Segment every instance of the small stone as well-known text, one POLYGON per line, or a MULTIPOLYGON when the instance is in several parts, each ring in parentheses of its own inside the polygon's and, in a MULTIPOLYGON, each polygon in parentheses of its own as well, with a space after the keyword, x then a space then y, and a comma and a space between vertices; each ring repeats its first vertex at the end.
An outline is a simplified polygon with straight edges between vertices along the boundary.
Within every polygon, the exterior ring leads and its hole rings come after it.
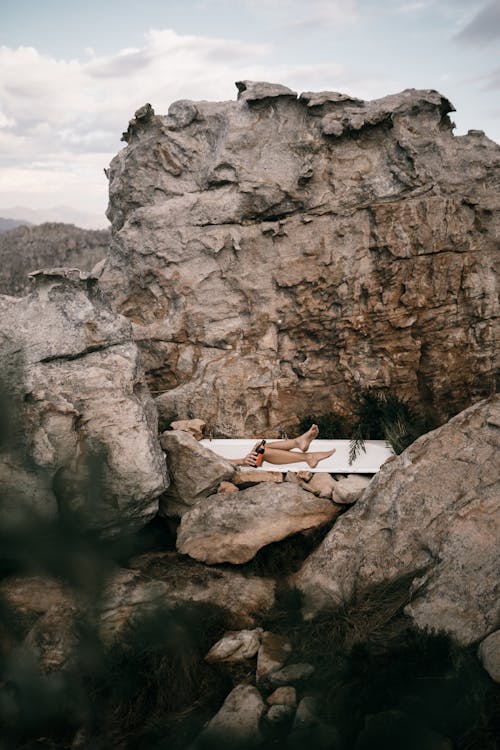
MULTIPOLYGON (((264 677, 284 666, 292 651, 292 647, 289 639, 285 636, 275 634, 269 631, 265 631, 262 635, 261 646, 258 653, 256 677, 258 683, 264 677)), ((284 681, 281 685, 287 685, 284 681)))
POLYGON ((500 683, 500 630, 497 630, 482 641, 478 650, 478 656, 483 666, 490 676, 495 682, 500 683))
POLYGON ((297 477, 305 482, 309 482, 315 474, 311 471, 307 470, 302 470, 298 472, 297 473, 297 477))
POLYGON ((371 477, 369 477, 358 475, 348 475, 347 477, 341 478, 334 482, 332 497, 333 501, 339 504, 351 504, 357 501, 364 491, 369 485, 371 481, 371 477))
POLYGON ((181 420, 172 422, 170 426, 172 430, 179 430, 184 431, 189 433, 197 440, 201 440, 203 436, 203 430, 206 424, 203 420, 199 419, 192 419, 190 420, 181 420))
POLYGON ((206 661, 211 663, 216 662, 242 662, 255 656, 259 649, 261 642, 262 628, 257 628, 252 630, 231 631, 224 634, 223 638, 218 641, 210 650, 205 657, 206 661))
POLYGON ((302 698, 297 708, 294 723, 294 729, 310 727, 319 724, 321 722, 317 714, 318 709, 317 700, 314 696, 309 695, 302 698))
POLYGON ((266 719, 270 724, 275 725, 282 724, 292 719, 294 713, 294 709, 291 705, 281 704, 277 704, 271 706, 267 714, 266 719))
POLYGON ((265 704, 259 692, 254 686, 241 684, 233 689, 218 712, 209 722, 202 732, 188 750, 201 750, 208 747, 227 748, 241 747, 250 748, 258 747, 262 742, 262 737, 259 727, 260 721, 265 709, 265 704))
POLYGON ((315 473, 306 471, 302 472, 288 472, 286 476, 286 481, 292 482, 298 485, 305 490, 319 497, 328 498, 332 498, 332 493, 337 484, 330 474, 326 472, 317 472, 315 473))
POLYGON ((231 482, 225 481, 219 485, 217 492, 220 494, 229 494, 239 492, 239 488, 231 482))
POLYGON ((257 469, 245 469, 243 470, 237 470, 233 477, 233 483, 239 486, 244 485, 252 485, 264 482, 271 483, 283 483, 283 475, 281 472, 273 471, 268 471, 257 469))
POLYGON ((289 683, 296 683, 304 681, 311 677, 314 672, 314 668, 312 665, 305 663, 294 663, 296 664, 291 664, 269 674, 268 679, 272 686, 283 686, 289 683))
POLYGON ((296 707, 297 703, 296 690, 293 686, 284 686, 276 689, 267 699, 268 705, 283 705, 296 707))
POLYGON ((308 483, 307 488, 316 495, 320 497, 331 498, 332 496, 332 492, 337 484, 330 474, 325 472, 316 472, 308 483))

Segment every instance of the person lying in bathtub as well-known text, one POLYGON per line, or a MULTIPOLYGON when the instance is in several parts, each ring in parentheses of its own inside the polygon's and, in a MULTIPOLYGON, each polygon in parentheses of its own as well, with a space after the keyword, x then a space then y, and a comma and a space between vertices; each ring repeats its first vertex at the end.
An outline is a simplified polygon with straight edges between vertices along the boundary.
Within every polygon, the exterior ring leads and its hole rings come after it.
MULTIPOLYGON (((319 431, 317 425, 313 424, 307 431, 298 437, 291 439, 268 442, 264 446, 264 461, 273 464, 288 464, 302 462, 307 463, 310 468, 315 468, 319 462, 331 456, 335 452, 335 448, 329 451, 317 452, 308 452, 310 444, 318 435, 319 431), (293 449, 299 449, 302 453, 295 452, 293 449)), ((253 450, 243 458, 239 459, 228 459, 234 466, 244 466, 255 467, 258 454, 256 450, 259 444, 258 442, 253 450)))

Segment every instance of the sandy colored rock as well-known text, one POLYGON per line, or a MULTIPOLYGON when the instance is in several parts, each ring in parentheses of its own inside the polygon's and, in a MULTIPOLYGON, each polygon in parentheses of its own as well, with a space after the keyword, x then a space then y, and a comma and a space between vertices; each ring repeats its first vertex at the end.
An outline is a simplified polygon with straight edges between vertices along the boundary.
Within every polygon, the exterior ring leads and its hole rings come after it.
POLYGON ((276 689, 272 694, 268 696, 267 701, 269 705, 285 705, 295 707, 297 704, 296 688, 292 686, 284 686, 276 689))
POLYGON ((259 649, 261 642, 262 629, 258 628, 251 630, 245 630, 228 632, 212 647, 205 657, 206 662, 242 662, 255 656, 259 649))
POLYGON ((211 603, 226 609, 232 617, 231 627, 255 627, 256 616, 261 616, 271 609, 275 601, 275 583, 272 579, 255 576, 245 576, 235 570, 228 570, 224 568, 210 567, 186 558, 182 558, 174 552, 151 552, 132 558, 130 565, 133 570, 142 572, 146 577, 158 580, 165 584, 168 597, 172 600, 211 603))
POLYGON ((167 456, 168 469, 170 478, 170 486, 160 501, 160 512, 166 516, 181 516, 188 510, 202 499, 207 497, 215 492, 222 481, 232 480, 234 473, 234 468, 230 463, 199 443, 193 436, 183 431, 164 431, 160 437, 160 443, 167 456))
POLYGON ((339 92, 305 92, 300 98, 280 84, 242 81, 237 102, 173 102, 167 116, 151 115, 114 159, 109 170, 110 208, 113 233, 109 257, 101 278, 116 310, 130 316, 155 391, 163 425, 196 414, 222 436, 275 435, 307 414, 350 413, 355 386, 387 387, 416 404, 432 407, 442 420, 492 392, 498 367, 498 260, 500 147, 483 135, 453 136, 449 101, 436 91, 410 89, 368 103, 339 92))
POLYGON ((239 488, 231 482, 224 481, 218 486, 217 492, 221 494, 229 494, 239 492, 239 488))
POLYGON ((336 517, 337 511, 329 500, 316 497, 293 485, 286 483, 280 485, 270 484, 260 484, 235 494, 217 494, 205 499, 183 515, 177 534, 177 551, 209 564, 228 562, 238 564, 249 562, 262 547, 298 532, 319 528, 336 517))
POLYGON ((301 477, 300 473, 292 472, 288 472, 286 476, 286 481, 298 484, 302 488, 318 497, 331 498, 333 492, 336 487, 336 482, 328 472, 305 472, 305 478, 301 477))
MULTIPOLYGON (((157 412, 146 385, 138 348, 133 341, 130 321, 111 311, 94 277, 74 269, 50 269, 32 274, 35 289, 27 296, 19 299, 3 298, 0 307, 1 369, 12 388, 10 403, 16 411, 11 439, 14 452, 16 440, 21 438, 22 450, 8 461, 12 467, 12 475, 6 484, 18 483, 18 497, 2 504, 2 524, 18 513, 21 505, 45 515, 57 515, 58 509, 82 512, 81 526, 98 529, 102 534, 130 533, 144 526, 157 512, 159 495, 166 489, 168 481, 164 456, 157 441, 157 412)), ((0 463, 0 474, 9 473, 4 454, 0 463)))
POLYGON ((273 686, 285 686, 292 683, 301 683, 307 680, 314 674, 314 668, 312 665, 305 663, 293 663, 285 666, 278 670, 272 672, 266 676, 267 681, 273 686))
POLYGON ((263 741, 260 731, 260 721, 265 711, 265 704, 259 692, 254 686, 241 684, 233 689, 216 715, 211 719, 206 727, 191 746, 189 750, 202 750, 207 747, 228 748, 242 747, 250 749, 258 747, 263 741))
POLYGON ((279 483, 283 482, 283 476, 282 472, 253 469, 238 469, 236 470, 232 480, 235 484, 240 486, 244 485, 248 486, 264 482, 271 483, 279 483))
POLYGON ((490 676, 495 682, 500 683, 500 630, 496 630, 484 639, 479 646, 478 653, 479 659, 490 676))
POLYGON ((351 504, 356 502, 369 485, 371 481, 372 477, 360 475, 349 475, 346 477, 339 477, 335 482, 332 492, 332 499, 339 504, 351 504))
POLYGON ((290 641, 286 636, 274 633, 266 630, 262 635, 261 646, 258 653, 256 675, 257 682, 259 682, 268 675, 284 666, 292 652, 292 646, 290 641))
POLYGON ((305 597, 305 611, 310 614, 325 606, 348 600, 354 591, 375 584, 394 581, 404 576, 413 576, 413 589, 425 584, 405 610, 418 627, 447 631, 465 646, 486 636, 498 624, 500 595, 498 573, 500 566, 500 509, 498 503, 500 491, 500 433, 497 424, 500 413, 500 396, 495 396, 464 411, 442 427, 420 438, 405 451, 385 464, 355 506, 342 516, 318 548, 308 559, 294 581, 305 597))
POLYGON ((170 426, 172 430, 176 430, 185 431, 192 435, 196 440, 201 440, 203 436, 203 429, 206 424, 203 420, 197 419, 192 419, 190 420, 181 420, 172 422, 170 426))

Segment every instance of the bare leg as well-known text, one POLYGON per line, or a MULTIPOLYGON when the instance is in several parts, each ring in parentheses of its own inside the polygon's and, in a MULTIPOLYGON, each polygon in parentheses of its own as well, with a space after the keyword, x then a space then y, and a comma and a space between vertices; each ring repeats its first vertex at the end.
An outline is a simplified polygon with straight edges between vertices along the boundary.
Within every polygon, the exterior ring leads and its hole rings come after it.
POLYGON ((315 468, 319 462, 332 455, 335 451, 335 449, 323 452, 299 453, 288 450, 279 449, 272 447, 265 446, 264 461, 273 464, 288 464, 300 462, 304 462, 308 464, 310 468, 315 468))
POLYGON ((274 441, 267 443, 267 449, 277 449, 286 451, 290 451, 295 448, 307 453, 310 444, 318 435, 318 428, 314 423, 306 432, 299 437, 287 440, 274 441))

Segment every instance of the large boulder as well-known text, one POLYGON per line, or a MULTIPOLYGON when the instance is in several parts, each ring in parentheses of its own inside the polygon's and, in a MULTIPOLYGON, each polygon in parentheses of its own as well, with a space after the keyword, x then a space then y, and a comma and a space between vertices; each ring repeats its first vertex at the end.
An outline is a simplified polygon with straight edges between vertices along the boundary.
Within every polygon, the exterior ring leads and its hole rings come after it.
POLYGON ((238 572, 221 567, 209 567, 188 558, 182 558, 174 552, 151 552, 133 558, 130 564, 132 569, 163 584, 169 600, 179 602, 209 603, 224 609, 229 613, 231 627, 252 627, 260 617, 271 609, 275 601, 275 582, 271 579, 258 576, 248 576, 238 572))
POLYGON ((266 483, 232 494, 216 494, 200 502, 182 517, 177 536, 177 549, 182 553, 209 564, 227 562, 239 564, 247 562, 253 558, 259 549, 273 542, 279 541, 295 533, 318 528, 333 521, 340 511, 329 500, 317 497, 292 484, 270 484, 266 483))
POLYGON ((187 432, 179 430, 164 431, 160 437, 160 443, 166 454, 167 458, 170 481, 168 489, 162 497, 160 503, 160 512, 166 516, 181 516, 188 510, 202 499, 214 493, 222 482, 232 479, 234 472, 234 468, 230 463, 199 443, 192 435, 187 432))
POLYGON ((495 380, 498 307, 497 297, 500 146, 477 132, 454 137, 450 102, 436 91, 411 89, 367 103, 333 91, 297 95, 282 85, 240 81, 237 102, 175 102, 166 116, 138 113, 125 148, 113 159, 109 173, 109 216, 113 225, 110 253, 101 278, 116 310, 132 318, 165 427, 173 419, 200 417, 223 437, 272 434, 297 421, 296 417, 333 411, 350 414, 355 385, 393 388, 400 395, 438 410, 443 419, 491 392, 495 380))
POLYGON ((203 731, 188 750, 207 750, 211 748, 217 748, 231 750, 235 748, 243 748, 247 750, 258 747, 264 742, 260 729, 260 721, 265 711, 265 704, 259 692, 253 685, 241 684, 235 687, 227 697, 217 714, 212 718, 203 731))
POLYGON ((147 388, 138 349, 131 337, 131 324, 126 318, 111 311, 93 276, 73 269, 54 269, 33 274, 34 290, 25 298, 1 298, 0 336, 2 373, 11 399, 13 429, 10 442, 2 445, 0 468, 4 486, 20 483, 17 493, 4 493, 0 510, 4 521, 17 514, 22 504, 43 514, 55 517, 60 510, 83 510, 82 523, 107 534, 134 531, 151 519, 158 510, 158 497, 168 486, 165 459, 158 442, 156 408, 147 388))
POLYGON ((304 595, 306 612, 310 614, 325 606, 331 606, 349 599, 353 593, 373 584, 388 583, 407 576, 413 576, 414 599, 406 608, 407 613, 419 627, 448 631, 463 645, 480 640, 497 626, 500 613, 500 595, 498 572, 500 568, 500 508, 498 502, 500 490, 500 396, 494 396, 467 409, 441 428, 422 437, 400 455, 386 462, 356 505, 343 516, 298 573, 295 582, 304 595))

